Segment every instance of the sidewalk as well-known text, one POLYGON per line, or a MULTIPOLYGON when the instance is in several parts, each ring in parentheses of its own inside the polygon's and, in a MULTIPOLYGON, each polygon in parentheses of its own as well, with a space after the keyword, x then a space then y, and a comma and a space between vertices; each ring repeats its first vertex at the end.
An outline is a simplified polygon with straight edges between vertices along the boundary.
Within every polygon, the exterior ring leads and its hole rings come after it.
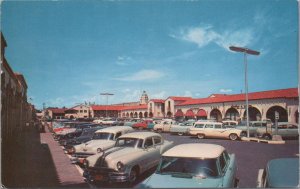
POLYGON ((81 187, 88 188, 88 185, 84 182, 83 178, 75 167, 75 166, 71 164, 69 158, 64 153, 62 149, 53 138, 52 135, 46 127, 46 133, 40 133, 34 128, 27 128, 20 138, 16 139, 12 142, 4 147, 2 145, 2 153, 7 152, 1 155, 2 159, 2 166, 1 170, 3 186, 10 188, 14 187, 21 188, 30 187, 28 188, 57 187, 68 187, 77 188, 81 187))

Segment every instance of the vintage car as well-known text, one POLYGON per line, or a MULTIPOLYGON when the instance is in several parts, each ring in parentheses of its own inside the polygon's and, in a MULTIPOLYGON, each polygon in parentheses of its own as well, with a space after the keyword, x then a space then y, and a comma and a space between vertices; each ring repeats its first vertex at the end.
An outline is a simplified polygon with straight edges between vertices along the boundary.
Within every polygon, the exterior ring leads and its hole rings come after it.
POLYGON ((223 146, 212 144, 205 144, 194 143, 190 144, 180 144, 163 153, 158 167, 154 174, 153 174, 137 186, 140 188, 216 188, 220 187, 225 188, 231 188, 236 187, 238 183, 238 179, 236 178, 237 168, 236 158, 234 154, 229 154, 223 146))
POLYGON ((172 125, 173 124, 176 122, 170 119, 168 120, 164 120, 158 124, 155 124, 153 128, 153 130, 160 133, 161 132, 169 132, 172 125))
POLYGON ((89 156, 99 153, 102 153, 103 151, 112 147, 115 145, 115 141, 122 135, 129 132, 131 132, 134 130, 130 127, 126 126, 114 126, 106 128, 96 131, 93 137, 93 140, 90 141, 79 145, 74 146, 72 150, 73 152, 73 156, 71 160, 72 163, 77 163, 82 164, 84 159, 89 156))
POLYGON ((101 119, 100 124, 113 126, 117 125, 118 121, 117 123, 117 119, 113 118, 106 118, 102 120, 101 119))
POLYGON ((132 128, 143 130, 144 129, 148 129, 148 124, 153 124, 153 121, 151 120, 146 120, 136 123, 135 122, 132 126, 132 128))
POLYGON ((133 124, 137 123, 142 121, 142 119, 138 118, 134 118, 132 119, 127 120, 124 122, 124 126, 131 126, 131 128, 133 124))
POLYGON ((87 128, 83 129, 83 130, 80 136, 63 141, 61 145, 65 146, 64 147, 64 151, 69 154, 72 154, 73 152, 74 146, 80 144, 85 143, 93 139, 94 133, 98 130, 105 128, 106 127, 100 126, 96 126, 98 127, 87 128))
MULTIPOLYGON (((264 120, 262 121, 250 121, 249 124, 249 136, 251 137, 256 136, 257 132, 257 129, 260 128, 265 128, 271 126, 272 122, 269 120, 264 120)), ((238 129, 242 130, 241 137, 245 137, 247 136, 247 132, 248 128, 247 129, 246 121, 242 121, 242 122, 234 127, 237 129, 238 129)))
MULTIPOLYGON (((284 122, 278 122, 278 132, 277 134, 281 136, 283 138, 298 138, 299 136, 299 134, 298 125, 294 123, 284 122)), ((276 134, 276 126, 274 125, 271 126, 273 127, 258 128, 256 132, 256 134, 257 136, 265 139, 268 140, 272 139, 272 136, 276 134)))
POLYGON ((98 181, 121 182, 125 182, 134 183, 138 177, 140 175, 146 171, 158 165, 161 154, 173 146, 173 142, 168 141, 163 139, 161 135, 153 132, 136 132, 123 135, 116 141, 115 147, 103 152, 103 153, 88 157, 84 162, 86 169, 84 173, 84 177, 89 181, 98 181))
POLYGON ((213 138, 223 138, 232 140, 236 140, 239 139, 241 134, 242 130, 237 129, 233 128, 227 128, 223 126, 223 123, 217 122, 196 122, 193 127, 189 128, 189 134, 193 136, 197 136, 199 139, 208 138, 206 137, 213 138))
POLYGON ((170 129, 170 133, 173 134, 177 134, 181 136, 181 135, 188 134, 189 127, 190 129, 194 124, 194 122, 184 122, 182 123, 172 124, 171 128, 170 129))
POLYGON ((265 169, 260 169, 258 173, 257 184, 257 188, 298 188, 299 186, 299 158, 281 158, 279 159, 274 159, 269 161, 265 169))

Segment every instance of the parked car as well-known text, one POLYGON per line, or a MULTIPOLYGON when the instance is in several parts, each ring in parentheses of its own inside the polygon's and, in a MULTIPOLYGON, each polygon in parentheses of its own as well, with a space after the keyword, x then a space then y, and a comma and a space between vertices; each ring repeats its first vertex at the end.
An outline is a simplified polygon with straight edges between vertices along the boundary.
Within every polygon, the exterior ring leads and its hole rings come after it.
MULTIPOLYGON (((278 122, 278 132, 277 134, 281 136, 283 138, 298 138, 299 136, 298 124, 287 122, 278 122)), ((257 131, 257 136, 265 139, 268 140, 272 139, 272 136, 276 134, 276 126, 274 125, 271 126, 273 127, 258 128, 257 131)))
POLYGON ((134 183, 138 177, 140 175, 146 171, 158 165, 161 154, 168 150, 173 146, 173 142, 168 141, 163 139, 162 135, 152 132, 136 132, 134 133, 130 133, 120 136, 116 142, 115 147, 103 152, 103 153, 88 157, 85 161, 86 171, 85 169, 84 176, 90 181, 100 181, 121 182, 125 182, 134 183))
POLYGON ((222 123, 218 122, 197 122, 193 127, 189 128, 189 134, 193 136, 197 136, 199 139, 208 138, 223 138, 232 140, 236 140, 239 139, 241 134, 242 130, 237 129, 233 128, 228 128, 224 127, 222 123))
POLYGON ((184 144, 178 145, 163 153, 158 167, 154 174, 142 182, 138 187, 141 188, 216 188, 220 187, 225 188, 232 188, 237 186, 238 180, 236 177, 237 167, 236 159, 234 154, 229 154, 223 146, 212 144, 203 144, 184 144))
POLYGON ((180 135, 180 136, 185 134, 189 134, 188 132, 189 128, 191 128, 194 124, 194 122, 185 122, 181 123, 173 124, 172 125, 170 129, 170 133, 172 134, 176 134, 180 135))
POLYGON ((236 126, 237 124, 238 126, 238 122, 237 121, 229 120, 225 120, 221 122, 223 123, 223 125, 228 128, 235 128, 236 126))
POLYGON ((279 158, 281 159, 276 159, 270 160, 267 164, 266 168, 262 169, 259 170, 258 175, 257 184, 257 188, 298 188, 299 186, 299 158, 279 158))
POLYGON ((116 140, 122 135, 129 132, 133 131, 134 130, 130 127, 126 126, 113 126, 96 131, 94 135, 92 140, 83 144, 77 145, 73 147, 73 157, 71 160, 72 163, 77 163, 82 164, 84 159, 89 156, 99 153, 102 153, 103 151, 108 149, 114 146, 116 140))
POLYGON ((132 128, 143 130, 144 129, 148 129, 148 124, 153 124, 153 121, 151 120, 146 120, 136 123, 135 122, 132 126, 132 128))
MULTIPOLYGON (((269 120, 266 120, 262 121, 250 121, 249 124, 249 134, 250 138, 252 135, 252 137, 256 136, 257 132, 258 127, 259 128, 263 128, 270 127, 272 124, 273 123, 269 120)), ((247 135, 247 130, 248 130, 247 128, 246 121, 242 121, 241 123, 234 127, 237 129, 238 129, 242 130, 241 137, 246 137, 247 135)))
POLYGON ((113 126, 117 125, 118 122, 117 121, 115 118, 106 118, 102 120, 101 119, 100 124, 113 126))
POLYGON ((161 132, 169 132, 172 124, 176 122, 175 121, 170 119, 166 120, 164 120, 158 124, 155 124, 153 128, 153 130, 160 133, 161 132))
POLYGON ((142 119, 138 118, 132 118, 134 119, 130 119, 124 122, 124 126, 132 126, 134 124, 142 121, 142 119))

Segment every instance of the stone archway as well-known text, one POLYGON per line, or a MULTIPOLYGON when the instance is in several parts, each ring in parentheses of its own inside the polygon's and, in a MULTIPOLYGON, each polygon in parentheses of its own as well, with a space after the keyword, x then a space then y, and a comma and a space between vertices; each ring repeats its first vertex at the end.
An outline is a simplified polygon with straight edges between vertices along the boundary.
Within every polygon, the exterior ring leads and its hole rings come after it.
POLYGON ((238 111, 234 108, 230 108, 226 111, 225 116, 225 118, 229 118, 228 119, 237 121, 238 120, 240 116, 238 111))
POLYGON ((279 118, 278 122, 286 122, 288 121, 288 117, 287 110, 280 106, 273 106, 267 110, 266 116, 269 120, 270 118, 273 123, 275 122, 275 112, 276 110, 279 114, 279 118))
POLYGON ((214 119, 219 122, 223 121, 222 120, 222 115, 220 111, 220 110, 217 109, 213 109, 210 113, 210 119, 214 119))
POLYGON ((143 113, 141 112, 139 112, 139 118, 143 118, 143 113))
POLYGON ((172 112, 168 111, 167 113, 167 117, 170 118, 172 117, 172 112))
MULTIPOLYGON (((255 107, 250 107, 248 108, 249 112, 249 121, 260 121, 262 117, 261 112, 255 107)), ((246 115, 246 111, 244 111, 243 119, 246 120, 247 116, 246 115)))
POLYGON ((147 118, 148 116, 148 112, 144 112, 144 117, 147 118))
POLYGON ((127 119, 129 117, 129 113, 127 111, 126 115, 127 119))
POLYGON ((150 119, 151 118, 153 117, 153 113, 151 111, 149 114, 150 119))
POLYGON ((130 115, 131 118, 133 118, 133 112, 131 112, 130 115))
POLYGON ((134 114, 135 119, 136 118, 138 117, 138 113, 136 111, 134 114))
POLYGON ((207 114, 205 110, 203 109, 199 109, 196 115, 196 118, 199 120, 206 120, 207 118, 207 114))

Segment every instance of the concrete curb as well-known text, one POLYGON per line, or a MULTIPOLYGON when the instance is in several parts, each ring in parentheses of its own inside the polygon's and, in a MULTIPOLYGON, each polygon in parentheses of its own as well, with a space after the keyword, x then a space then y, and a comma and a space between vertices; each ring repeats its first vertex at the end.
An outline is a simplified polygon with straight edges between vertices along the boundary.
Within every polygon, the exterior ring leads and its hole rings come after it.
POLYGON ((285 141, 283 140, 276 141, 270 140, 260 139, 252 137, 246 138, 248 137, 242 137, 241 139, 242 141, 255 142, 261 143, 276 144, 285 144, 285 141))

